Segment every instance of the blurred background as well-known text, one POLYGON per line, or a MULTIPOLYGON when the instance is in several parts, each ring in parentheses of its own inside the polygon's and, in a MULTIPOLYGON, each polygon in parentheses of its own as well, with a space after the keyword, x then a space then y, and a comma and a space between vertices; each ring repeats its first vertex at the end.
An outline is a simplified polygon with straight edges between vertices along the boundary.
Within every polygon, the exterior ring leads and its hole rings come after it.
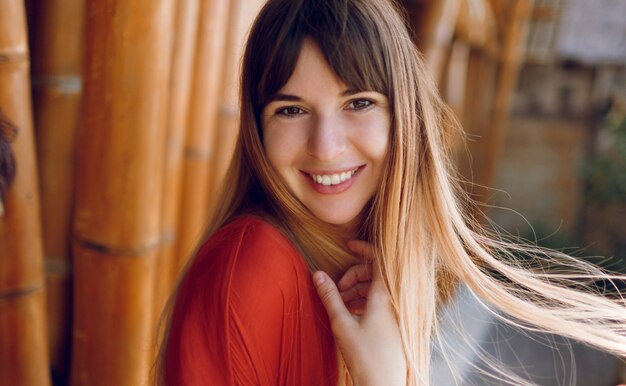
MULTIPOLYGON (((0 0, 0 125, 15 155, 17 174, 10 188, 0 194, 0 386, 79 385, 148 385, 155 354, 158 318, 177 275, 198 241, 231 153, 237 130, 237 77, 244 38, 263 0, 0 0)), ((587 258, 610 269, 626 272, 626 4, 624 0, 403 0, 408 22, 446 101, 454 108, 467 133, 457 138, 454 151, 459 169, 470 182, 467 188, 486 214, 485 223, 512 235, 587 258)), ((525 334, 505 327, 463 287, 444 313, 449 351, 434 350, 434 385, 513 384, 483 376, 480 356, 493 357, 511 371, 542 385, 612 385, 626 381, 624 362, 554 336, 525 334)))

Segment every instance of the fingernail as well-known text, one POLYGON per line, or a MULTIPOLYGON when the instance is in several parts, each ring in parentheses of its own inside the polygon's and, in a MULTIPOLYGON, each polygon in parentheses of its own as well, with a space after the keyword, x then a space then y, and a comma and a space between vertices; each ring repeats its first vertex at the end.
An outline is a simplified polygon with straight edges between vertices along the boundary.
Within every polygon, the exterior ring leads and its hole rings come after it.
POLYGON ((326 276, 323 272, 319 271, 317 272, 315 272, 314 275, 313 279, 316 286, 320 286, 322 284, 326 281, 326 276))

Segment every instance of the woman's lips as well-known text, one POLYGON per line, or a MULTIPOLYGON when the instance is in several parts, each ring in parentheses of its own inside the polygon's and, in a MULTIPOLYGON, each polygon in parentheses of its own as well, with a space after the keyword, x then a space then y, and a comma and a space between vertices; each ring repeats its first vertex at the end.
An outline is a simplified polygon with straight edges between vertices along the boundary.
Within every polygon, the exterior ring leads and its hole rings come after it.
POLYGON ((321 194, 339 194, 349 189, 360 175, 365 166, 365 164, 354 168, 342 169, 330 171, 314 171, 302 172, 304 178, 306 178, 311 187, 317 192, 321 194), (321 179, 321 183, 317 181, 321 179), (332 182, 340 182, 334 184, 332 182))

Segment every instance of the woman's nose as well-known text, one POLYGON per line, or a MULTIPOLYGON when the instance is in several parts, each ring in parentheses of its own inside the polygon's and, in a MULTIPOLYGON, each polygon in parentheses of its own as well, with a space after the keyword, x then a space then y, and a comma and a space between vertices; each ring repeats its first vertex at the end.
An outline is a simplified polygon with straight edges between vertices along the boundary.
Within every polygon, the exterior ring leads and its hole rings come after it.
POLYGON ((310 155, 321 161, 331 161, 344 152, 347 146, 346 134, 342 124, 339 120, 332 117, 317 117, 309 133, 308 148, 310 155))

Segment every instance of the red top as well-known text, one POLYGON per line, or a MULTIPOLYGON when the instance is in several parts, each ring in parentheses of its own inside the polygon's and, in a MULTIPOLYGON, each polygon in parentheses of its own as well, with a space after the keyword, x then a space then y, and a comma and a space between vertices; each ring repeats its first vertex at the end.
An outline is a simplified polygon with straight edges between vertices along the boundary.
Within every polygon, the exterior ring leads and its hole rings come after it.
POLYGON ((326 313, 313 285, 310 272, 302 256, 285 236, 271 225, 256 217, 244 216, 223 227, 202 245, 181 284, 174 307, 165 357, 166 382, 168 386, 194 385, 337 385, 337 361, 334 342, 326 313))

